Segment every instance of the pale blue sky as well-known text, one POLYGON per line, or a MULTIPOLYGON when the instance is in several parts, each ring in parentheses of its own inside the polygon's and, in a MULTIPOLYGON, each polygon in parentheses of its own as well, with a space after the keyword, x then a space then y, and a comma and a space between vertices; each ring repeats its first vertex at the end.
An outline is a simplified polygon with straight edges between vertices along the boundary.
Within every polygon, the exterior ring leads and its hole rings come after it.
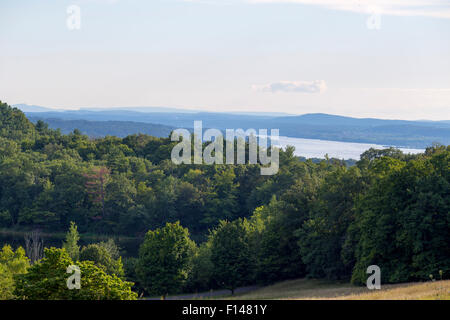
POLYGON ((204 1, 162 0, 72 0, 1 0, 0 5, 0 99, 11 104, 24 103, 62 108, 132 106, 164 106, 217 111, 247 111, 300 113, 322 112, 362 117, 417 119, 450 119, 450 1, 432 0, 320 0, 248 1, 244 0, 204 1), (81 30, 69 30, 66 24, 69 5, 77 5, 81 10, 81 30), (366 22, 372 16, 379 24, 379 29, 371 29, 366 22))

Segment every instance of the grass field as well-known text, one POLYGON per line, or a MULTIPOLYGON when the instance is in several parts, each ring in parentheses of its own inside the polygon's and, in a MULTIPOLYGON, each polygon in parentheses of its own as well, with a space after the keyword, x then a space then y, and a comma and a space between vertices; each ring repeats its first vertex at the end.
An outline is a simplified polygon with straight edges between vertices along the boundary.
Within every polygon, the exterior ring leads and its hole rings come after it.
POLYGON ((287 299, 291 300, 302 299, 324 299, 329 300, 333 299, 352 300, 432 300, 439 299, 450 300, 450 280, 430 282, 382 285, 381 290, 369 290, 365 287, 354 286, 348 283, 338 282, 332 282, 323 280, 307 279, 298 279, 278 283, 273 285, 258 289, 251 292, 226 298, 227 299, 287 299))

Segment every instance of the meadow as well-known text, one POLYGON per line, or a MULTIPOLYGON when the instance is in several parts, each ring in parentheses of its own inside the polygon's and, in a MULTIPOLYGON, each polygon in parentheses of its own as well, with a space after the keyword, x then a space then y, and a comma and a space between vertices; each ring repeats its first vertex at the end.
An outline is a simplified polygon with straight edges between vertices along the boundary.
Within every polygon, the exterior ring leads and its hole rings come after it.
POLYGON ((450 280, 422 282, 414 282, 398 284, 392 284, 382 285, 381 290, 370 290, 363 286, 355 286, 345 282, 330 281, 319 279, 295 279, 281 282, 246 293, 232 297, 223 297, 227 299, 242 299, 249 300, 258 299, 309 300, 412 300, 450 300, 450 280))

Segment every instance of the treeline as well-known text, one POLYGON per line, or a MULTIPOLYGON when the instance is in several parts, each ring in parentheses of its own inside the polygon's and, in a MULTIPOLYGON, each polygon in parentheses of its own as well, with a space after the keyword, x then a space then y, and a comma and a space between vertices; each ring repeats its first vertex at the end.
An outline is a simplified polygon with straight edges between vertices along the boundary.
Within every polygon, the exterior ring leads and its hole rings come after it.
POLYGON ((184 291, 197 291, 219 287, 232 289, 241 285, 272 282, 305 276, 334 279, 346 279, 363 284, 367 277, 366 268, 373 263, 381 267, 382 283, 424 280, 441 272, 446 276, 450 270, 450 170, 449 165, 450 147, 437 145, 426 149, 425 154, 407 155, 396 149, 368 150, 355 165, 348 167, 345 162, 335 159, 327 159, 320 162, 302 161, 294 156, 292 147, 280 151, 280 169, 275 176, 261 176, 259 165, 174 165, 170 160, 170 152, 176 143, 167 138, 157 138, 144 135, 90 139, 76 130, 67 136, 49 128, 44 122, 30 123, 20 111, 0 104, 0 227, 17 229, 68 230, 71 220, 77 224, 81 232, 95 232, 130 235, 146 235, 138 257, 124 262, 125 276, 147 293, 161 295, 184 291))
POLYGON ((109 135, 120 137, 124 137, 138 132, 157 137, 166 137, 176 128, 159 124, 135 122, 131 121, 100 121, 78 120, 73 120, 69 119, 65 120, 57 118, 42 118, 34 116, 32 114, 27 117, 31 122, 36 123, 41 120, 48 124, 50 128, 60 129, 63 134, 69 134, 75 129, 77 129, 83 133, 91 137, 103 137, 109 135))
POLYGON ((214 228, 221 219, 233 220, 237 218, 250 216, 257 207, 268 203, 273 195, 279 196, 303 175, 322 176, 333 166, 343 164, 338 160, 320 163, 316 161, 299 161, 293 154, 293 148, 280 153, 281 170, 279 174, 273 177, 261 176, 259 165, 175 165, 170 160, 171 149, 178 143, 166 138, 157 138, 146 135, 133 135, 122 139, 110 136, 99 139, 91 139, 78 131, 65 135, 56 130, 49 129, 46 123, 39 121, 34 125, 17 109, 0 104, 0 228, 23 230, 38 229, 49 232, 62 232, 68 229, 70 221, 75 221, 81 233, 95 233, 118 234, 130 236, 143 236, 147 230, 163 226, 167 222, 180 221, 183 226, 188 227, 193 237, 198 241, 205 241, 210 228, 214 228))
POLYGON ((133 283, 125 280, 122 261, 119 255, 119 249, 113 240, 88 245, 80 249, 78 245, 79 236, 76 225, 72 223, 61 248, 42 248, 40 237, 34 237, 34 244, 31 250, 27 247, 27 252, 20 246, 14 251, 10 245, 4 245, 0 252, 0 300, 133 300, 137 299, 137 293, 131 290, 133 283))
POLYGON ((148 232, 135 263, 136 274, 131 274, 138 286, 150 293, 163 295, 172 292, 207 290, 211 288, 227 288, 233 291, 236 287, 253 284, 267 284, 282 280, 304 277, 350 280, 353 284, 365 284, 368 276, 366 272, 368 265, 378 265, 381 269, 381 283, 395 283, 443 278, 448 278, 450 270, 450 177, 449 173, 450 148, 442 146, 428 149, 426 154, 413 159, 404 160, 402 154, 397 152, 384 155, 385 151, 375 151, 366 153, 358 165, 348 169, 344 166, 336 166, 321 178, 304 175, 277 198, 274 194, 268 204, 258 207, 249 218, 222 221, 210 233, 207 241, 196 247, 189 238, 188 231, 177 224, 168 224, 163 229, 148 232), (176 287, 167 287, 167 280, 159 283, 157 279, 179 279, 176 287), (175 260, 169 258, 187 256, 192 257, 175 260))

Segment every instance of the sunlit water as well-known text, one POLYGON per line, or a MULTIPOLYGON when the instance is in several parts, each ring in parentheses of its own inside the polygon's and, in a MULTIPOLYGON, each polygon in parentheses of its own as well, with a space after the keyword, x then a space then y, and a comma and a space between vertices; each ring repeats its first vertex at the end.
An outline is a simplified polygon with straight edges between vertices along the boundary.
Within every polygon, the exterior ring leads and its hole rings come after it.
MULTIPOLYGON (((295 146, 295 155, 310 158, 324 158, 326 153, 330 158, 347 159, 354 159, 359 160, 362 153, 371 148, 384 149, 387 147, 382 145, 361 143, 345 142, 312 139, 294 138, 290 137, 280 136, 279 143, 280 147, 284 148, 288 145, 295 146)), ((398 148, 405 153, 410 153, 414 154, 418 153, 422 153, 426 150, 422 149, 398 148)))

